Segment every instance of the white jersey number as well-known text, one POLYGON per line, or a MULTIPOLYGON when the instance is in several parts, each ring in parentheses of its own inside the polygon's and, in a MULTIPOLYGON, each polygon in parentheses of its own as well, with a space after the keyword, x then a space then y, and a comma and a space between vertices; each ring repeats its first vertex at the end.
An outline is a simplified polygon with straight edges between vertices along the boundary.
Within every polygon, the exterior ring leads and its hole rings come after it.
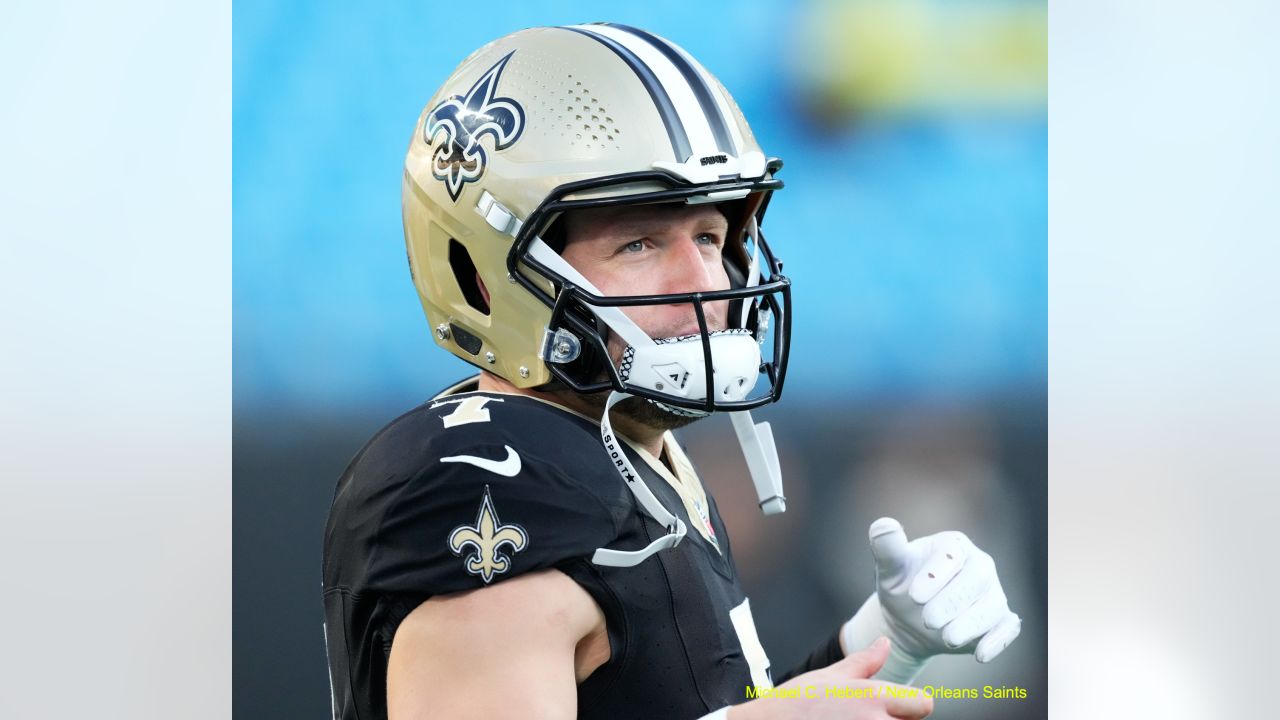
POLYGON ((490 411, 484 406, 490 402, 502 402, 502 400, 483 396, 472 396, 463 399, 439 401, 432 406, 433 408, 441 404, 456 403, 457 407, 451 414, 442 417, 443 424, 446 429, 461 425, 490 421, 490 411))
POLYGON ((770 663, 764 649, 759 640, 748 599, 744 599, 743 603, 732 609, 729 614, 732 623, 737 635, 750 669, 753 684, 762 688, 769 688, 773 687, 769 672, 770 663))

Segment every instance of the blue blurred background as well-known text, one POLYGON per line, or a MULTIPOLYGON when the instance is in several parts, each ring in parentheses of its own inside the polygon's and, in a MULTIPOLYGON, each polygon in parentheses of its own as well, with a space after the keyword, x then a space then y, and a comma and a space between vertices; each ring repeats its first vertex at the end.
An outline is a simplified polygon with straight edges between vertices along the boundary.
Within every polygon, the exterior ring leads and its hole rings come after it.
POLYGON ((920 681, 952 686, 1023 685, 1031 694, 1026 702, 940 702, 937 718, 1043 717, 1045 684, 1044 578, 1047 241, 1046 5, 1018 0, 853 0, 846 2, 649 2, 610 6, 576 0, 533 4, 235 2, 233 70, 235 712, 242 717, 316 717, 328 711, 319 598, 320 539, 332 487, 347 460, 379 426, 470 371, 468 366, 434 346, 407 271, 400 220, 400 177, 409 135, 421 108, 462 57, 494 37, 525 27, 608 20, 644 27, 683 46, 719 77, 741 106, 766 153, 783 158, 786 187, 771 203, 764 229, 794 282, 795 326, 786 397, 759 415, 775 421, 791 504, 781 519, 759 518, 727 428, 710 419, 683 433, 723 511, 775 673, 799 660, 872 590, 864 530, 877 516, 894 515, 913 536, 955 527, 996 556, 1012 606, 1024 616, 1024 637, 990 668, 954 657, 935 662, 920 681))

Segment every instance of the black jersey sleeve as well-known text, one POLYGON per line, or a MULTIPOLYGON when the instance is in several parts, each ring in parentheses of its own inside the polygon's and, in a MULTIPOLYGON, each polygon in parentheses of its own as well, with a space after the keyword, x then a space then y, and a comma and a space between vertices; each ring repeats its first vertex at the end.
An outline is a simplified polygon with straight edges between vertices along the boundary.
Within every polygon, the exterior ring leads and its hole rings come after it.
MULTIPOLYGON (((587 476, 564 457, 566 442, 584 452, 599 454, 598 445, 573 440, 593 441, 592 435, 545 412, 532 417, 541 427, 524 427, 527 417, 512 418, 518 422, 490 422, 440 431, 437 411, 387 430, 354 461, 342 484, 355 494, 344 511, 346 539, 341 543, 343 572, 350 586, 360 593, 425 597, 479 587, 588 556, 616 539, 627 508, 614 483, 600 483, 600 475, 587 476), (562 442, 548 442, 547 433, 559 435, 562 442)), ((514 402, 501 409, 515 416, 514 402)))
POLYGON ((462 406, 463 399, 434 401, 411 411, 382 429, 355 457, 338 482, 325 532, 323 573, 326 643, 336 716, 345 719, 386 717, 386 670, 396 629, 413 609, 432 596, 484 587, 540 569, 560 568, 574 577, 598 547, 611 546, 634 511, 632 499, 599 444, 598 426, 534 400, 508 396, 487 398, 473 395, 469 405, 462 406))
POLYGON ((378 592, 442 594, 477 587, 591 554, 617 536, 618 524, 612 509, 557 469, 540 464, 507 445, 477 443, 436 460, 396 489, 381 520, 370 555, 368 587, 378 592), (513 466, 512 457, 520 464, 520 471, 510 477, 478 467, 461 458, 474 458, 513 466))
POLYGON ((839 661, 845 657, 844 653, 840 646, 840 629, 835 632, 827 641, 817 648, 799 665, 793 668, 775 682, 780 685, 801 674, 827 667, 839 661))

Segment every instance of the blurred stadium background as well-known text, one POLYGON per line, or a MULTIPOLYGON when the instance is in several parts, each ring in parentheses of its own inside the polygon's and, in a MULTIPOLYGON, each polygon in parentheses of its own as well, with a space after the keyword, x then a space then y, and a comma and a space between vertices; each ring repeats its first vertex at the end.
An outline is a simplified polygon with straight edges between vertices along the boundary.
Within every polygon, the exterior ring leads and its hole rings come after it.
POLYGON ((321 534, 334 483, 352 454, 384 423, 470 370, 433 346, 405 264, 399 209, 401 164, 409 133, 422 106, 459 60, 490 39, 523 27, 607 20, 642 26, 679 43, 703 62, 733 92, 766 151, 784 159, 786 188, 772 202, 764 229, 793 279, 796 317, 791 367, 784 402, 757 414, 774 422, 786 477, 790 511, 780 518, 761 518, 726 421, 712 418, 682 433, 724 513, 763 641, 777 672, 800 660, 873 590, 865 527, 882 514, 898 517, 912 536, 960 528, 996 557, 1011 604, 1024 618, 1023 637, 990 667, 959 657, 936 660, 919 682, 952 687, 1023 685, 1027 700, 939 701, 935 718, 1043 718, 1046 704, 1046 53, 1046 5, 1022 0, 878 0, 712 3, 661 1, 611 6, 577 0, 532 4, 447 6, 397 2, 362 5, 294 0, 234 4, 233 80, 234 562, 234 713, 239 718, 314 718, 329 713, 319 594, 321 534))

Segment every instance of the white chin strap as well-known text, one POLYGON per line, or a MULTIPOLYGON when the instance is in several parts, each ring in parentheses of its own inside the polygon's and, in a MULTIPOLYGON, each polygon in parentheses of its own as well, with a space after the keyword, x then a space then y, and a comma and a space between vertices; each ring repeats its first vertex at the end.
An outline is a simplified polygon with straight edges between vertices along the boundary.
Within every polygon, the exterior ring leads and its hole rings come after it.
POLYGON ((666 528, 666 534, 658 538, 642 549, 634 551, 626 551, 598 548, 593 555, 592 562, 598 565, 617 567, 632 567, 659 551, 677 546, 687 533, 687 528, 684 522, 664 507, 639 475, 625 453, 622 443, 612 428, 609 415, 614 405, 632 395, 613 391, 607 400, 601 420, 601 438, 617 470, 645 513, 666 528))
MULTIPOLYGON (((693 401, 706 400, 705 356, 700 335, 654 341, 616 306, 590 306, 595 315, 628 344, 620 373, 622 378, 633 385, 693 401)), ((601 421, 601 437, 618 471, 646 514, 668 529, 666 534, 638 551, 597 549, 591 561, 599 566, 631 567, 661 550, 676 546, 688 531, 682 521, 663 507, 630 463, 611 425, 609 414, 614 405, 632 395, 615 391, 609 396, 601 421)), ((708 333, 713 366, 712 389, 719 401, 743 400, 755 386, 761 358, 758 344, 745 328, 708 333)), ((754 423, 748 410, 729 413, 764 514, 775 514, 785 511, 781 471, 769 422, 754 423)), ((529 247, 530 257, 592 295, 604 295, 540 238, 534 238, 529 247)), ((759 283, 758 240, 748 273, 749 287, 759 283)), ((709 413, 650 401, 675 414, 703 416, 709 413)), ((744 302, 743 319, 750 310, 750 303, 744 302)), ((747 231, 754 236, 755 224, 753 219, 747 231)))
POLYGON ((769 422, 754 423, 748 411, 729 413, 736 434, 745 457, 758 498, 760 507, 764 514, 771 515, 785 512, 786 507, 779 461, 773 436, 769 422))

